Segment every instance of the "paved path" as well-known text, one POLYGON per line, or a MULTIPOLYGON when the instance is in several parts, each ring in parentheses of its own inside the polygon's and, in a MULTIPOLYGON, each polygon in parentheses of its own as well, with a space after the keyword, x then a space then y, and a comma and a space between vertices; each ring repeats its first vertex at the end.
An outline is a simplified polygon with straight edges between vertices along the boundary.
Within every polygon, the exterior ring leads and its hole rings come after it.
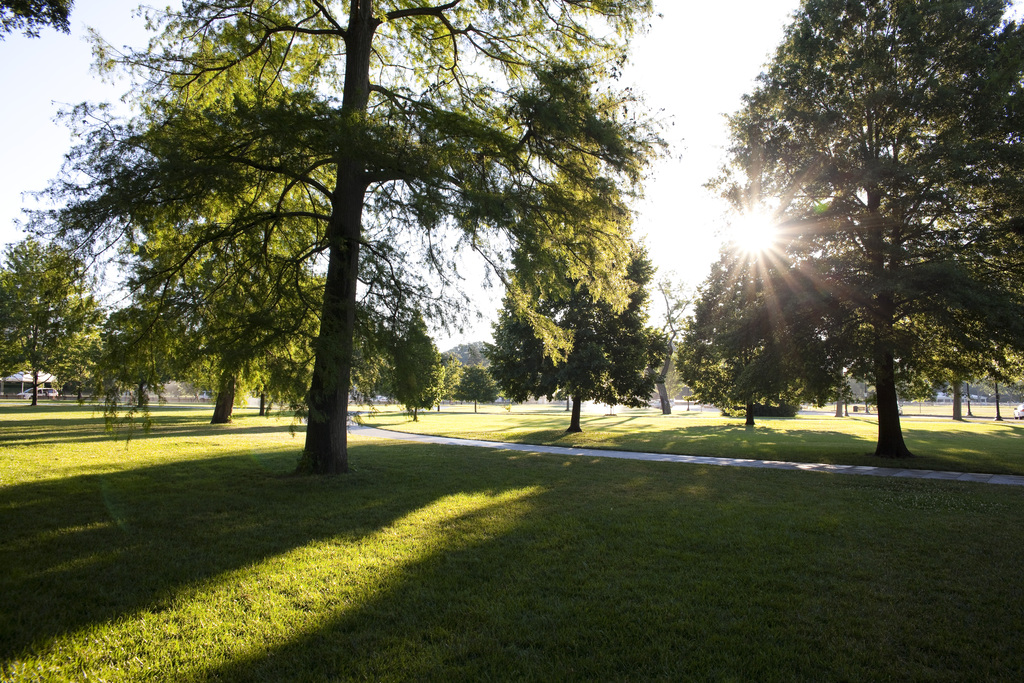
POLYGON ((496 449, 555 454, 569 456, 581 456, 711 465, 811 471, 816 472, 919 479, 946 480, 1024 486, 1024 476, 969 473, 895 468, 807 463, 701 456, 694 456, 566 447, 495 442, 415 434, 368 427, 352 424, 349 429, 353 432, 376 438, 401 440, 444 445, 481 447, 496 449))

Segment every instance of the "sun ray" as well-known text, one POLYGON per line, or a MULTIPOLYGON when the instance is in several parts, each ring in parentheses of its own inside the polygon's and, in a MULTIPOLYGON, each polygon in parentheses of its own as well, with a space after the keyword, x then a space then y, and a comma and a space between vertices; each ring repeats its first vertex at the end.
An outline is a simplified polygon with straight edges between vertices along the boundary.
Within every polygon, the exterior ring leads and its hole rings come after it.
POLYGON ((776 220, 771 214, 765 211, 754 210, 742 212, 731 219, 727 233, 728 241, 738 250, 752 254, 765 252, 770 250, 775 246, 778 235, 776 220))

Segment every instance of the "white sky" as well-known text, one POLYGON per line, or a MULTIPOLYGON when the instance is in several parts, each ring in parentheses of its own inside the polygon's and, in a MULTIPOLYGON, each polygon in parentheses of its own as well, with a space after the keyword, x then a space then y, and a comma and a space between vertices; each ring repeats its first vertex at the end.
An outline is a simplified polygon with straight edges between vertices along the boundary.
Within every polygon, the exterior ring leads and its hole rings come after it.
MULTIPOLYGON (((652 170, 636 228, 647 244, 661 275, 674 271, 676 280, 695 285, 702 281, 717 253, 719 239, 715 232, 724 206, 701 186, 717 172, 726 140, 724 115, 735 111, 782 35, 783 29, 800 0, 739 0, 700 3, 695 0, 656 0, 656 16, 649 33, 638 39, 625 81, 635 81, 650 106, 673 124, 665 130, 672 152, 652 170)), ((32 203, 23 193, 43 189, 56 174, 71 142, 65 129, 52 121, 60 107, 85 101, 111 101, 121 97, 125 86, 103 84, 91 71, 91 51, 84 37, 86 26, 94 28, 112 45, 143 46, 147 38, 140 22, 130 16, 140 0, 77 0, 72 11, 70 36, 46 29, 36 40, 9 33, 0 44, 0 92, 8 94, 0 110, 0 130, 6 131, 0 166, 0 246, 22 238, 14 223, 32 203)), ((490 339, 489 321, 437 342, 443 350, 459 342, 490 339)), ((490 308, 499 305, 501 293, 496 291, 481 307, 490 308)))

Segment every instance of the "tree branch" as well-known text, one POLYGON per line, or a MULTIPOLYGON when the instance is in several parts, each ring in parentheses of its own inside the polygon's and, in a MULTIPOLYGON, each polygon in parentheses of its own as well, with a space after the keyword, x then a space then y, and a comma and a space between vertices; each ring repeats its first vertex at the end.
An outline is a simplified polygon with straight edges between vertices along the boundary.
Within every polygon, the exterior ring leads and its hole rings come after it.
POLYGON ((387 21, 413 16, 433 16, 443 18, 444 12, 457 6, 462 0, 453 0, 441 6, 433 7, 425 6, 392 11, 385 14, 387 21))

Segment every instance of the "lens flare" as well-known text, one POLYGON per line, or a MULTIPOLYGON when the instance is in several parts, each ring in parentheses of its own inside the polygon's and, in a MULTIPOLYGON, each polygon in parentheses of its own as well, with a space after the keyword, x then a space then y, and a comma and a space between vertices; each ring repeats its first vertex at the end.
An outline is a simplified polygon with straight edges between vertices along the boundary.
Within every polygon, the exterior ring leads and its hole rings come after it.
POLYGON ((750 253, 760 253, 771 249, 775 244, 777 236, 777 229, 775 219, 767 213, 754 211, 740 214, 733 218, 729 228, 729 241, 738 249, 750 253))

